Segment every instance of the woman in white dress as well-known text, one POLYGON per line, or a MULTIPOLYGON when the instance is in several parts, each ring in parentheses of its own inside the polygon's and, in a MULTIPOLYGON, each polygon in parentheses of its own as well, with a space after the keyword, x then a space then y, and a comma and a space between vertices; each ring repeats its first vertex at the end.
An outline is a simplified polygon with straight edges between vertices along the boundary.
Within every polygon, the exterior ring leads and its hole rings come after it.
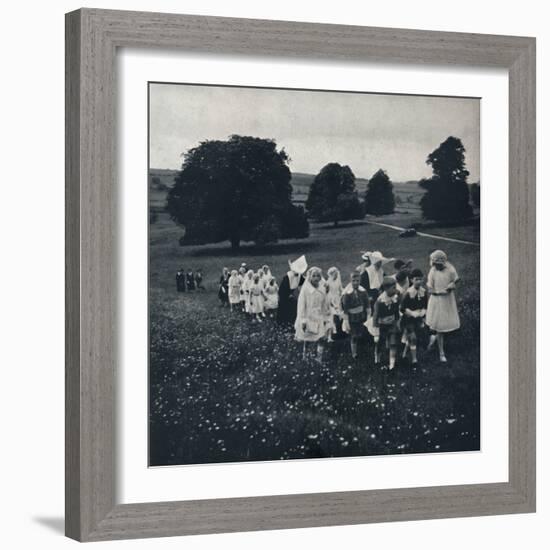
POLYGON ((444 349, 444 335, 460 328, 460 323, 455 294, 456 284, 460 279, 454 267, 448 260, 444 251, 436 250, 430 256, 431 267, 427 279, 427 287, 430 295, 426 315, 426 323, 434 333, 431 337, 428 349, 432 349, 437 340, 439 351, 440 362, 447 362, 444 349))
POLYGON ((385 274, 383 266, 393 260, 393 258, 387 258, 379 251, 376 251, 369 253, 370 265, 365 269, 368 276, 368 286, 367 291, 371 300, 372 306, 378 297, 382 292, 382 286, 385 274))
POLYGON ((343 287, 340 272, 336 267, 331 267, 327 272, 328 277, 327 279, 329 306, 331 315, 332 323, 331 331, 329 332, 328 341, 331 342, 334 335, 341 331, 344 314, 342 307, 342 303, 343 287))
POLYGON ((323 280, 321 268, 313 267, 307 271, 306 279, 298 297, 297 312, 297 316, 295 324, 295 337, 297 341, 303 342, 303 357, 306 358, 306 346, 307 342, 313 342, 317 343, 317 349, 316 360, 322 363, 323 349, 323 342, 327 337, 332 327, 328 294, 326 285, 323 280))

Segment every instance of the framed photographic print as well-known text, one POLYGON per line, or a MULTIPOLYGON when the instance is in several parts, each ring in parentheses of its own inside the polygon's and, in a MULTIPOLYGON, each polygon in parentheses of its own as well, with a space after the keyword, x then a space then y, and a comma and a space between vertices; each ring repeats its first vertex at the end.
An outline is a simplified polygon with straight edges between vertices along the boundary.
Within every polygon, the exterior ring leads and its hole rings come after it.
POLYGON ((66 496, 67 536, 85 541, 527 512, 535 510, 535 291, 526 283, 535 273, 535 40, 528 38, 84 9, 67 15, 67 231, 66 496))

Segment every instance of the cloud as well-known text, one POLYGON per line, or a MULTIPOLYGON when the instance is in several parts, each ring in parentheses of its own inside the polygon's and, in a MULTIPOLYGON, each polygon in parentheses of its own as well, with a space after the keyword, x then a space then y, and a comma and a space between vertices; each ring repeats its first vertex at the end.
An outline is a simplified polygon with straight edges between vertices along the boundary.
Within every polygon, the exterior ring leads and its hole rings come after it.
POLYGON ((385 169, 396 182, 430 175, 430 168, 425 164, 426 156, 450 135, 458 136, 465 144, 467 166, 471 173, 470 181, 479 180, 479 99, 463 98, 356 93, 174 84, 150 84, 150 163, 153 168, 178 168, 181 164, 181 153, 207 139, 225 139, 232 134, 242 134, 275 139, 279 147, 284 147, 292 159, 291 167, 293 171, 316 173, 328 162, 338 162, 349 165, 357 176, 368 177, 379 168, 385 169))

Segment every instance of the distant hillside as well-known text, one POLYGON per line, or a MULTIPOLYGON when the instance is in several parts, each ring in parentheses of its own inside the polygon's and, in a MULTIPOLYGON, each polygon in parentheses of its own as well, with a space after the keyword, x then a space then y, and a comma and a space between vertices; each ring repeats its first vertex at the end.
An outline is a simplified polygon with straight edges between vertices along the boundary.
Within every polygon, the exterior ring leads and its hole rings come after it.
MULTIPOLYGON (((150 206, 158 210, 163 210, 166 202, 166 194, 169 188, 173 185, 177 170, 161 169, 152 168, 149 173, 150 206)), ((405 182, 394 182, 394 193, 396 197, 396 210, 404 210, 416 211, 420 209, 419 202, 424 191, 415 180, 405 182)), ((297 204, 304 204, 307 198, 308 192, 315 175, 306 173, 297 172, 293 172, 291 182, 293 189, 293 202, 297 204)), ((366 188, 368 180, 364 178, 356 178, 356 185, 361 199, 363 198, 366 188)))

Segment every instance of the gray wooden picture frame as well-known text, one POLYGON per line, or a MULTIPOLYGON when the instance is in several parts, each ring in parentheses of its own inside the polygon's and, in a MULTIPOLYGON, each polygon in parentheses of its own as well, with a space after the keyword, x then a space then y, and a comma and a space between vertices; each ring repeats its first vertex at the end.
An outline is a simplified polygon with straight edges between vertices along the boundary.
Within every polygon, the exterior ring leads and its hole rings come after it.
POLYGON ((535 38, 455 33, 120 11, 82 9, 66 15, 66 536, 85 541, 337 525, 437 518, 535 512, 535 286, 523 283, 535 278, 535 38), (116 228, 115 105, 116 101, 115 56, 119 47, 174 48, 198 52, 344 60, 418 63, 506 68, 509 72, 509 227, 510 234, 509 307, 509 482, 467 485, 134 504, 116 504, 114 495, 115 479, 116 288, 115 284, 116 228))

